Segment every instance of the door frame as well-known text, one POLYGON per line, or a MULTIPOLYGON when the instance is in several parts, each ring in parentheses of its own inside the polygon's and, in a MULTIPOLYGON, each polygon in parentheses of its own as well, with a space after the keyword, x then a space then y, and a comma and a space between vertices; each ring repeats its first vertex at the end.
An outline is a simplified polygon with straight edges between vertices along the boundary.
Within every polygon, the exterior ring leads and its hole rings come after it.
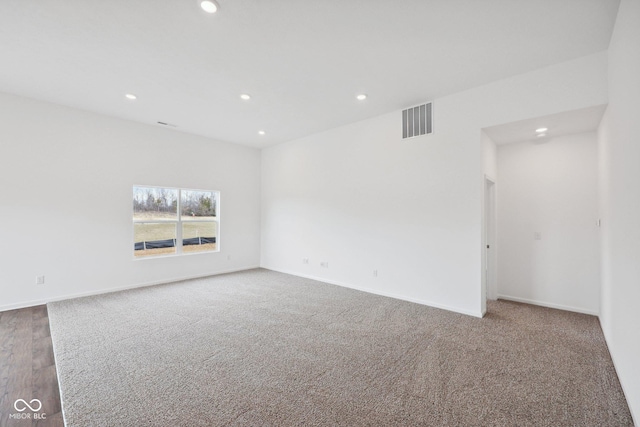
POLYGON ((483 316, 486 312, 486 300, 489 299, 493 300, 497 299, 497 265, 496 224, 496 180, 485 174, 483 184, 482 228, 482 245, 481 249, 482 253, 482 310, 483 316))

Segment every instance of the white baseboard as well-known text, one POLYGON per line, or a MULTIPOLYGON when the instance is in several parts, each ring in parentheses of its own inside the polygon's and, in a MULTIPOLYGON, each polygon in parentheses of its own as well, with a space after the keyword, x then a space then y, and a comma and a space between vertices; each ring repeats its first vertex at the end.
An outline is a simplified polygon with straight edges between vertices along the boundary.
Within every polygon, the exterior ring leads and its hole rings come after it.
POLYGON ((207 277, 259 268, 261 268, 257 265, 218 271, 195 276, 190 276, 178 277, 167 279, 117 287, 63 295, 54 297, 26 301, 18 303, 0 306, 0 312, 5 311, 41 305, 51 302, 84 297, 97 295, 133 289, 170 283, 207 277))
POLYGON ((0 312, 45 304, 51 302, 102 294, 158 285, 230 273, 258 268, 263 268, 274 271, 318 281, 364 292, 419 304, 475 317, 482 318, 483 314, 479 311, 477 312, 469 311, 427 300, 413 298, 406 296, 359 286, 352 284, 310 275, 306 275, 295 272, 264 266, 255 265, 239 268, 219 271, 196 276, 192 276, 176 277, 158 281, 154 281, 118 287, 71 294, 41 299, 27 301, 14 304, 0 306, 0 312))
POLYGON ((500 299, 517 302, 540 306, 544 307, 557 309, 591 315, 595 316, 599 316, 599 312, 587 309, 559 304, 517 297, 507 295, 499 294, 497 299, 500 299))
POLYGON ((431 307, 445 310, 474 317, 482 318, 484 316, 480 311, 476 312, 458 309, 458 308, 441 304, 426 300, 418 299, 397 294, 376 290, 355 285, 348 283, 337 281, 315 276, 302 274, 296 272, 284 270, 266 266, 262 266, 262 268, 282 273, 313 280, 360 291, 368 293, 387 297, 419 304, 431 307))

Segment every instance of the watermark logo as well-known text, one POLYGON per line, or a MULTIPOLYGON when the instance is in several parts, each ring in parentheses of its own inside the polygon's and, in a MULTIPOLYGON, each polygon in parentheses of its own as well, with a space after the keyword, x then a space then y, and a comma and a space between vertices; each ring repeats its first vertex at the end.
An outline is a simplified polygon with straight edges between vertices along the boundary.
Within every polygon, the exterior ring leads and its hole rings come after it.
POLYGON ((42 409, 42 402, 38 399, 33 399, 28 402, 24 399, 17 399, 14 403, 14 409, 18 412, 9 414, 9 419, 25 419, 42 420, 46 419, 46 413, 42 412, 43 413, 38 412, 42 409))
POLYGON ((16 411, 20 412, 24 412, 27 408, 31 410, 33 412, 38 412, 42 408, 42 404, 40 400, 36 399, 32 399, 28 404, 24 399, 17 399, 14 403, 14 407, 16 411), (33 405, 35 406, 30 406, 33 405))

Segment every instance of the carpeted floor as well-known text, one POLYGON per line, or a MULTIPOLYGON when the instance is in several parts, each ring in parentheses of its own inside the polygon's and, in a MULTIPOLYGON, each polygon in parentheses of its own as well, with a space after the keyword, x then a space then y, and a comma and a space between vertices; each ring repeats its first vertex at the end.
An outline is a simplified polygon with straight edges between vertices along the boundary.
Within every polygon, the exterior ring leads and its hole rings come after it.
POLYGON ((629 426, 633 424, 596 317, 508 302, 489 302, 489 312, 484 320, 265 270, 250 271, 48 304, 63 407, 67 427, 112 426, 629 426))

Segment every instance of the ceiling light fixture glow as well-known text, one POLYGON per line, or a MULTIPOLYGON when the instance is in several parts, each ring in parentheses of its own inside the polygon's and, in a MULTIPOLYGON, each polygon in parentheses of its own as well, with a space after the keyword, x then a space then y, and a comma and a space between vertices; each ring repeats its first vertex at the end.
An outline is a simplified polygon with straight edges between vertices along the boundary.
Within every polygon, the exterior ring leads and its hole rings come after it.
POLYGON ((545 127, 542 128, 540 128, 536 129, 535 133, 543 133, 547 131, 549 129, 545 127))
POLYGON ((240 98, 244 100, 250 100, 251 98, 252 97, 248 94, 244 93, 240 95, 240 98))
POLYGON ((367 99, 367 95, 365 94, 358 94, 356 97, 357 99, 361 101, 367 99))
POLYGON ((130 100, 136 100, 137 98, 137 96, 133 94, 128 93, 128 94, 125 95, 126 98, 130 100))
POLYGON ((259 133, 257 134, 261 135, 265 135, 265 131, 261 130, 257 132, 259 133))
POLYGON ((219 6, 215 0, 203 0, 199 2, 201 7, 205 12, 212 14, 218 11, 219 6))

